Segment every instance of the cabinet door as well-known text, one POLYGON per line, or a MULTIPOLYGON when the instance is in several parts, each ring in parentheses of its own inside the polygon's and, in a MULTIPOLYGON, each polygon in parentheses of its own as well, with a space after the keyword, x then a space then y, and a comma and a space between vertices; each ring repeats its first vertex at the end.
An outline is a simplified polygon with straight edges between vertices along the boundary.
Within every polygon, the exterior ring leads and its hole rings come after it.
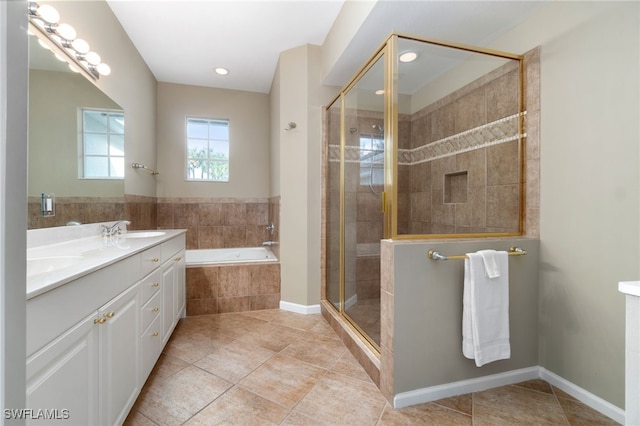
POLYGON ((139 377, 139 321, 138 284, 136 284, 103 307, 98 312, 100 328, 100 423, 107 425, 120 424, 124 421, 140 390, 139 377))
POLYGON ((46 413, 48 418, 27 419, 28 424, 43 424, 59 423, 55 419, 67 419, 64 423, 82 425, 92 425, 99 424, 98 363, 98 344, 99 328, 94 322, 97 318, 95 312, 72 327, 50 343, 27 359, 27 391, 26 398, 27 408, 35 410, 50 410, 46 413))
POLYGON ((161 312, 163 325, 163 340, 162 338, 163 345, 167 342, 176 323, 175 314, 175 306, 176 300, 175 296, 174 283, 175 263, 173 259, 167 261, 163 268, 162 284, 163 300, 163 308, 161 312))
POLYGON ((176 321, 185 316, 186 312, 186 304, 185 271, 186 267, 185 258, 185 251, 183 250, 177 254, 174 259, 175 265, 174 276, 174 280, 176 299, 176 312, 175 310, 176 321))

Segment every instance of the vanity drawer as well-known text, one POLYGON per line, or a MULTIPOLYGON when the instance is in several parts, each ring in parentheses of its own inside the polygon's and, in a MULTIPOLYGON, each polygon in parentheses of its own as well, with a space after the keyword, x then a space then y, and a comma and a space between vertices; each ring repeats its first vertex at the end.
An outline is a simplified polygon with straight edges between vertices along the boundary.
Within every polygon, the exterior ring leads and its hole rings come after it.
POLYGON ((157 316, 152 322, 150 326, 144 331, 141 337, 141 348, 140 365, 141 383, 145 382, 149 374, 153 368, 163 348, 162 341, 162 321, 161 316, 157 316))
POLYGON ((185 234, 182 234, 170 240, 165 242, 161 244, 162 252, 162 262, 166 261, 173 257, 175 254, 184 249, 185 245, 185 234))
POLYGON ((148 249, 141 253, 141 270, 143 276, 149 273, 155 269, 160 266, 162 258, 162 250, 160 245, 148 249))
POLYGON ((141 312, 141 330, 145 330, 154 319, 159 315, 162 305, 162 292, 156 292, 156 294, 142 307, 141 312))
POLYGON ((159 268, 151 274, 144 278, 141 285, 141 304, 144 305, 147 301, 152 296, 159 291, 161 283, 162 277, 162 272, 159 268))

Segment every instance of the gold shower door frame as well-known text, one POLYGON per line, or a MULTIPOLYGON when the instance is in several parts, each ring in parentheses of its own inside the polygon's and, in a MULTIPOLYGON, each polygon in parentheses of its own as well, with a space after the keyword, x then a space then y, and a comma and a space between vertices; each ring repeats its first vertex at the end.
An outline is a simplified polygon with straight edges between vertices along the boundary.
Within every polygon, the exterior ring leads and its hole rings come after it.
MULTIPOLYGON (((337 310, 362 337, 364 341, 379 355, 380 347, 345 311, 345 149, 346 143, 345 96, 383 55, 384 57, 384 190, 381 195, 382 199, 381 206, 383 217, 383 239, 413 240, 443 238, 477 238, 515 236, 522 235, 524 230, 525 212, 524 169, 525 159, 524 152, 526 137, 524 130, 525 121, 524 56, 496 50, 397 33, 392 33, 378 49, 374 52, 361 69, 330 103, 325 108, 325 112, 339 100, 340 106, 340 212, 339 240, 340 294, 339 308, 329 301, 330 305, 337 310), (519 61, 519 123, 518 148, 520 180, 519 191, 519 232, 496 232, 473 234, 398 234, 398 187, 397 183, 398 171, 398 145, 397 141, 399 128, 398 119, 398 61, 394 60, 398 55, 398 39, 404 39, 454 49, 519 61)), ((326 274, 325 279, 325 287, 329 284, 326 274)))

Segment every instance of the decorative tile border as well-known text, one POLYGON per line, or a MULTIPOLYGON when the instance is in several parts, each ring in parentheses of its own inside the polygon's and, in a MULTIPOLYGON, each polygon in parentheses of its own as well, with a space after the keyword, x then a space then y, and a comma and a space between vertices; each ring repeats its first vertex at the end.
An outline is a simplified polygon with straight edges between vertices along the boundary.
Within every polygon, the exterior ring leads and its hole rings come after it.
MULTIPOLYGON (((527 111, 512 115, 440 140, 429 143, 413 149, 398 149, 398 165, 413 165, 470 151, 515 140, 525 136, 519 132, 519 123, 521 115, 525 115, 527 111)), ((345 163, 360 163, 360 146, 345 146, 345 163)), ((330 162, 340 162, 340 145, 329 145, 328 157, 330 162)))

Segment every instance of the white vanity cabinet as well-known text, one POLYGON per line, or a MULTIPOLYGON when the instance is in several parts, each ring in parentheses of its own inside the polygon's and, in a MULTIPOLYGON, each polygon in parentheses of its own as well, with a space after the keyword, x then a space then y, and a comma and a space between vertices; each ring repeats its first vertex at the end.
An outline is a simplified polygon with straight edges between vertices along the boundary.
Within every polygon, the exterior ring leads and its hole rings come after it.
POLYGON ((139 393, 142 385, 139 380, 139 331, 138 324, 139 306, 138 302, 139 294, 139 285, 135 284, 112 301, 98 311, 99 336, 100 406, 100 423, 108 425, 122 424, 139 393))
POLYGON ((164 242, 134 253, 111 264, 27 300, 27 407, 33 411, 50 410, 45 415, 35 419, 27 419, 28 424, 102 425, 118 425, 123 423, 161 352, 180 315, 177 302, 184 289, 184 267, 180 268, 185 241, 183 233, 164 242), (165 328, 162 314, 168 302, 173 322, 165 328), (164 300, 165 294, 170 294, 170 302, 164 300), (171 291, 165 292, 164 285, 171 291))

